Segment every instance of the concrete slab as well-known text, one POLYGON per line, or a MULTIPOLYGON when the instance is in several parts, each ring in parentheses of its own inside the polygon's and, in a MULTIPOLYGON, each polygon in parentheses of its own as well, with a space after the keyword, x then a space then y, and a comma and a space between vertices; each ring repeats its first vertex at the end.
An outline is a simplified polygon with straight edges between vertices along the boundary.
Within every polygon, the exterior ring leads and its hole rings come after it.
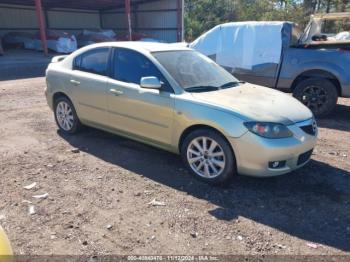
POLYGON ((18 79, 45 76, 45 70, 51 59, 56 54, 52 54, 47 57, 44 56, 42 52, 32 51, 33 50, 14 49, 10 49, 5 52, 4 56, 0 56, 0 81, 18 79))

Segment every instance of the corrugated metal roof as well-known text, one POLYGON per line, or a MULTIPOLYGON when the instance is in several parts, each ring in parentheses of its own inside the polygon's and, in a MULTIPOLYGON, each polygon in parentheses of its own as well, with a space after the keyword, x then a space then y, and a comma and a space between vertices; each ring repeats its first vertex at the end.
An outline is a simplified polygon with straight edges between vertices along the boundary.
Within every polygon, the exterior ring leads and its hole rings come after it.
MULTIPOLYGON (((46 9, 55 8, 70 8, 75 9, 98 10, 104 10, 116 8, 124 7, 125 0, 73 0, 75 1, 69 0, 42 0, 43 7, 46 9)), ((0 0, 0 4, 22 5, 31 6, 35 5, 35 0, 0 0)), ((146 3, 157 1, 155 0, 131 0, 131 5, 146 3)))

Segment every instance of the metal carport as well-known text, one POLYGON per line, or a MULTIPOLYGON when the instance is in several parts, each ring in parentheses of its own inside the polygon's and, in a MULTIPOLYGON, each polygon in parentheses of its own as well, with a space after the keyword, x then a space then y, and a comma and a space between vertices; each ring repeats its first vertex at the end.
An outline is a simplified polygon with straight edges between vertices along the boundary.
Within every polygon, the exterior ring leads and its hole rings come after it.
MULTIPOLYGON (((77 0, 73 1, 69 0, 0 0, 0 8, 7 8, 18 9, 18 13, 22 10, 30 10, 27 8, 32 8, 33 14, 35 9, 35 14, 43 48, 45 54, 48 55, 46 28, 50 28, 49 19, 54 18, 56 22, 61 20, 64 22, 57 14, 53 15, 53 12, 76 12, 78 19, 78 14, 89 14, 91 11, 99 17, 99 28, 105 28, 109 27, 114 23, 113 19, 122 15, 124 16, 128 37, 130 41, 134 29, 139 30, 144 30, 149 32, 159 30, 176 32, 176 37, 167 37, 177 41, 182 41, 183 37, 183 0, 77 0), (157 27, 154 27, 152 22, 148 23, 148 20, 156 19, 158 15, 157 27), (146 28, 138 25, 138 19, 140 23, 149 25, 146 28), (160 23, 170 23, 171 26, 160 25, 160 23), (160 16, 161 12, 163 12, 161 19, 160 16), (105 27, 104 24, 109 25, 105 27)), ((16 18, 9 17, 5 18, 6 12, 5 10, 2 15, 0 12, 0 30, 12 29, 10 19, 15 20, 16 18), (1 16, 4 17, 2 21, 1 16)), ((115 21, 115 29, 120 30, 117 25, 120 21, 115 21)), ((71 28, 61 28, 68 30, 71 28)), ((75 28, 72 24, 73 30, 75 28)))

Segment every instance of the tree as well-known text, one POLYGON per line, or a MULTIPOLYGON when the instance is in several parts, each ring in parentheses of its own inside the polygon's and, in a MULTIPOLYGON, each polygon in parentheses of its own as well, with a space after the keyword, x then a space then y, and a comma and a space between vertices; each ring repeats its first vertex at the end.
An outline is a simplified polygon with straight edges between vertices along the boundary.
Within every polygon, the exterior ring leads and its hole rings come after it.
POLYGON ((302 26, 306 25, 311 14, 318 12, 350 11, 350 0, 185 0, 185 16, 186 38, 189 42, 194 39, 206 31, 219 24, 227 22, 238 21, 289 21, 295 22, 302 26))
POLYGON ((185 17, 186 37, 191 40, 193 39, 207 30, 215 26, 215 25, 230 21, 234 21, 237 20, 236 10, 235 5, 235 1, 227 0, 187 0, 185 7, 185 17))

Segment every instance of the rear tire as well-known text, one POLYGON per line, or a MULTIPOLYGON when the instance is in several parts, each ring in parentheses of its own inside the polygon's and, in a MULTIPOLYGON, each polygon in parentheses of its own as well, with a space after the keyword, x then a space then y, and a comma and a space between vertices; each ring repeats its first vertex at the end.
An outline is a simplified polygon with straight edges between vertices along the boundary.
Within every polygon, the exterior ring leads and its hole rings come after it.
POLYGON ((235 157, 230 145, 222 135, 215 131, 210 129, 198 129, 189 134, 184 140, 181 146, 181 156, 186 166, 194 177, 200 180, 213 185, 227 185, 228 183, 236 172, 236 162, 235 157))
POLYGON ((313 112, 316 117, 324 117, 330 114, 335 107, 337 103, 338 98, 338 94, 337 89, 333 82, 327 79, 321 78, 311 78, 300 81, 297 85, 293 91, 293 96, 303 103, 305 105, 313 112))
POLYGON ((74 134, 80 131, 82 125, 76 113, 74 106, 70 100, 66 97, 62 96, 57 98, 54 102, 54 112, 56 123, 59 128, 63 133, 70 134, 74 134))

